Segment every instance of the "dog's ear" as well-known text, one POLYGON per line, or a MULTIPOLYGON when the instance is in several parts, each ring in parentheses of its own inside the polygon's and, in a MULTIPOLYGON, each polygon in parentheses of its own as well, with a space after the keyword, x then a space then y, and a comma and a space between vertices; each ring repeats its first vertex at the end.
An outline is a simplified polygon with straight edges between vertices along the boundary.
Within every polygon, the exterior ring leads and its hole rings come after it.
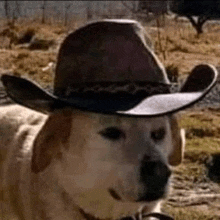
POLYGON ((62 111, 58 113, 54 113, 53 115, 49 116, 43 127, 38 134, 34 142, 33 147, 33 152, 31 168, 34 173, 37 173, 43 171, 51 162, 53 158, 59 158, 61 155, 61 147, 68 147, 67 142, 68 144, 68 139, 71 129, 71 114, 70 112, 66 110, 67 111, 62 111))
POLYGON ((170 165, 175 166, 179 165, 182 161, 185 147, 185 130, 179 128, 177 120, 175 116, 171 116, 170 119, 171 128, 172 142, 172 149, 168 159, 170 165))

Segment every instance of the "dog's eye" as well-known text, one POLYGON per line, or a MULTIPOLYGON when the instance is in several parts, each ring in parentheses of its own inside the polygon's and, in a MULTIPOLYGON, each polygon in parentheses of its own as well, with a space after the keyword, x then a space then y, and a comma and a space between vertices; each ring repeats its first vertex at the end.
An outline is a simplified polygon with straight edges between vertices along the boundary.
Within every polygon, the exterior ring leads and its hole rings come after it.
POLYGON ((104 137, 111 140, 119 140, 121 138, 125 137, 125 135, 123 131, 115 127, 111 127, 107 128, 100 132, 99 133, 104 137))
POLYGON ((164 128, 161 128, 157 130, 151 132, 151 137, 156 143, 156 141, 160 141, 160 140, 164 139, 165 135, 165 133, 166 133, 164 128))

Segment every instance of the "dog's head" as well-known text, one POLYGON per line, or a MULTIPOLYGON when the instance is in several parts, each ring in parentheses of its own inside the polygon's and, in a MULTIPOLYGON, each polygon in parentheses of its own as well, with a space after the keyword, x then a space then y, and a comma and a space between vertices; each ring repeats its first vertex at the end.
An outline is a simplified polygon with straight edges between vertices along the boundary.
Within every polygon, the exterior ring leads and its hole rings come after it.
POLYGON ((58 179, 60 185, 70 194, 99 189, 105 190, 115 199, 135 202, 159 200, 166 195, 167 187, 171 173, 169 165, 177 165, 181 162, 183 150, 183 135, 178 127, 175 116, 166 116, 155 118, 137 118, 108 115, 69 110, 63 110, 50 116, 35 140, 32 161, 32 171, 38 173, 48 169, 53 169, 58 179))

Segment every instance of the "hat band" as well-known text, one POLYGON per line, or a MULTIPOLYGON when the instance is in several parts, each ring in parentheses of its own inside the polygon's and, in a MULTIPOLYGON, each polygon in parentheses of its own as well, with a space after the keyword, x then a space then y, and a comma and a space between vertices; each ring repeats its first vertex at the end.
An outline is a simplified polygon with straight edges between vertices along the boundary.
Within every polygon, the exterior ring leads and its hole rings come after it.
POLYGON ((157 94, 163 94, 170 93, 170 89, 171 85, 169 84, 158 83, 152 82, 99 82, 93 82, 95 83, 90 83, 74 84, 64 89, 66 90, 60 91, 56 91, 56 94, 61 97, 66 98, 70 98, 76 96, 95 96, 99 95, 104 96, 134 96, 145 97, 157 94))

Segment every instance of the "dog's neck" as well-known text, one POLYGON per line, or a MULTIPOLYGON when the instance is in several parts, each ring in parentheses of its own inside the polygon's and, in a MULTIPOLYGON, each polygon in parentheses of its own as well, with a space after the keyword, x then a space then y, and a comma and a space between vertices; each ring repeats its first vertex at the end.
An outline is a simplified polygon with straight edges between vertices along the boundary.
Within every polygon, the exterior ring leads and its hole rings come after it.
MULTIPOLYGON (((87 193, 80 196, 79 197, 75 195, 74 197, 65 191, 62 187, 58 186, 57 181, 59 181, 55 178, 51 169, 48 170, 40 174, 37 185, 35 190, 41 203, 37 206, 38 207, 34 206, 35 214, 44 212, 46 209, 45 215, 48 215, 48 219, 59 219, 55 217, 63 213, 63 218, 70 219, 74 218, 80 220, 145 220, 149 217, 155 217, 155 219, 168 220, 173 219, 161 214, 156 214, 151 212, 160 212, 160 202, 151 202, 140 211, 140 204, 132 203, 124 202, 126 203, 117 202, 113 199, 111 199, 100 190, 96 191, 91 194, 87 193), (57 202, 62 201, 63 206, 57 206, 57 202), (45 179, 50 180, 50 184, 45 184, 45 179), (50 207, 45 207, 40 204, 50 204, 50 207), (100 194, 102 195, 100 198, 100 194)), ((35 182, 31 185, 35 185, 36 181, 35 182)))
MULTIPOLYGON (((150 218, 148 217, 153 217, 154 219, 163 220, 173 220, 173 218, 168 215, 162 213, 154 212, 149 212, 149 207, 145 206, 143 206, 136 211, 132 214, 128 214, 122 217, 113 218, 111 217, 98 217, 95 215, 85 211, 84 209, 80 207, 75 204, 75 205, 74 209, 77 210, 78 214, 76 215, 79 216, 79 214, 82 218, 82 220, 145 220, 150 218)), ((67 194, 63 192, 63 199, 70 202, 71 200, 67 194)))
MULTIPOLYGON (((110 216, 112 217, 107 217, 97 215, 92 212, 88 211, 85 210, 87 209, 82 208, 75 203, 64 191, 62 191, 57 195, 61 196, 66 208, 63 207, 64 209, 62 213, 66 213, 64 217, 69 216, 68 220, 69 219, 74 216, 74 219, 83 220, 146 220, 150 218, 148 217, 154 217, 154 219, 163 220, 172 220, 174 219, 170 217, 161 213, 157 213, 147 210, 142 213, 141 214, 140 210, 134 211, 134 213, 132 214, 127 213, 124 215, 121 214, 116 217, 110 216)), ((56 208, 56 199, 60 200, 59 199, 54 197, 54 194, 48 194, 44 190, 43 195, 43 201, 42 199, 41 201, 43 205, 45 201, 47 205, 48 204, 45 200, 46 198, 46 200, 51 196, 53 200, 50 199, 50 203, 51 203, 55 202, 53 207, 53 203, 49 210, 52 210, 52 212, 47 211, 49 212, 45 213, 45 215, 48 215, 48 219, 58 219, 53 217, 57 215, 58 212, 60 214, 59 210, 54 209, 55 206, 56 208), (46 194, 48 195, 44 196, 46 194)), ((37 210, 35 206, 35 208, 37 213, 39 213, 39 211, 43 212, 44 209, 41 210, 37 210)), ((104 210, 96 210, 96 212, 102 211, 104 210)))

